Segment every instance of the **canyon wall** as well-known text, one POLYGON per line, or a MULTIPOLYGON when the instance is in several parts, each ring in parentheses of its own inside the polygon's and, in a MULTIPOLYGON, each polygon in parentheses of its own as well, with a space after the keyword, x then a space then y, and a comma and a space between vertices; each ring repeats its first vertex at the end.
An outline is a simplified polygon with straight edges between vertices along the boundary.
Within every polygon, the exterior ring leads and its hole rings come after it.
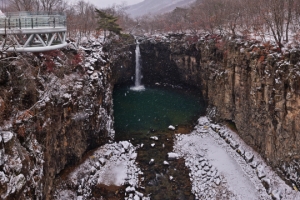
POLYGON ((9 54, 0 61, 0 190, 1 199, 52 199, 55 194, 55 184, 59 184, 60 176, 68 166, 73 166, 78 163, 86 152, 107 142, 114 137, 112 109, 112 93, 113 85, 112 72, 109 60, 98 44, 92 44, 83 51, 76 50, 71 44, 67 49, 35 54, 28 53, 20 54, 9 54))
MULTIPOLYGON (((66 168, 79 163, 85 153, 113 139, 114 135, 113 125, 112 92, 114 84, 133 83, 134 69, 134 45, 130 46, 132 53, 120 48, 110 47, 110 57, 99 44, 92 42, 79 51, 70 44, 66 50, 35 54, 14 54, 8 55, 0 60, 0 199, 52 199, 55 194, 55 188, 65 173, 66 168)), ((300 117, 300 49, 287 48, 282 55, 277 48, 267 43, 263 44, 256 41, 223 38, 218 36, 207 36, 202 38, 180 35, 171 35, 166 37, 144 39, 141 44, 143 84, 163 83, 189 86, 198 88, 208 104, 208 113, 214 120, 233 122, 240 136, 266 159, 269 164, 289 181, 300 187, 298 171, 300 172, 299 157, 300 147, 299 143, 300 126, 298 122, 300 117)))
POLYGON ((144 81, 148 83, 163 82, 178 84, 184 84, 198 87, 201 91, 208 104, 208 113, 215 121, 228 121, 234 123, 239 134, 244 141, 258 151, 273 168, 281 173, 286 180, 300 187, 299 175, 300 129, 300 48, 287 47, 282 54, 278 52, 278 48, 268 43, 262 43, 253 40, 233 39, 224 38, 217 36, 208 36, 201 38, 190 36, 175 35, 167 37, 153 38, 144 40, 141 49, 143 64, 144 81))

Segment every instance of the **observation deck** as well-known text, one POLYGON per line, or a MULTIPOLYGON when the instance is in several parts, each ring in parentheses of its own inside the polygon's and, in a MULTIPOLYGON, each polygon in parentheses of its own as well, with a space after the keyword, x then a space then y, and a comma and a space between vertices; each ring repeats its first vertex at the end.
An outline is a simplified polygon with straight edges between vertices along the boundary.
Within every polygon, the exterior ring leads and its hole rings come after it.
POLYGON ((66 22, 66 15, 59 13, 49 14, 34 12, 19 12, 17 13, 7 13, 0 15, 0 51, 5 52, 39 52, 53 50, 62 48, 67 45, 66 40, 66 33, 67 29, 66 22))

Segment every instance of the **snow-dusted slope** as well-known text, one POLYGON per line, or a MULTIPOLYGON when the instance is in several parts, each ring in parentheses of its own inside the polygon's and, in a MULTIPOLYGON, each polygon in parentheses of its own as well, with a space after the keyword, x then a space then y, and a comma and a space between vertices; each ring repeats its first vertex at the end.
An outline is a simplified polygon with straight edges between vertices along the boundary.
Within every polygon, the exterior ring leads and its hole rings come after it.
POLYGON ((189 175, 192 183, 192 191, 197 199, 239 199, 248 200, 265 199, 263 200, 273 199, 277 200, 284 199, 300 199, 300 194, 287 185, 263 160, 260 155, 242 141, 240 137, 235 132, 224 126, 216 124, 212 124, 207 117, 201 117, 198 121, 199 123, 191 134, 177 134, 174 147, 174 152, 177 153, 185 159, 185 164, 191 171, 189 175))
POLYGON ((151 13, 152 14, 160 14, 166 12, 171 11, 177 7, 183 7, 188 5, 195 1, 196 0, 144 0, 143 2, 130 6, 126 13, 128 13, 133 17, 141 16, 147 14, 151 13))

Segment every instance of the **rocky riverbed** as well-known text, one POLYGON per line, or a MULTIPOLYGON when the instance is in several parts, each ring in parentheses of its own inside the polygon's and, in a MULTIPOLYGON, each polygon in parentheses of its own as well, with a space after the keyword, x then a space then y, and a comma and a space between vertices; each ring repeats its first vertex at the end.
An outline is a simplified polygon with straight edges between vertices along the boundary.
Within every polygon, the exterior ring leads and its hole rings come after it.
MULTIPOLYGON (((191 187, 191 193, 195 195, 195 199, 300 199, 300 194, 287 185, 264 161, 253 149, 244 143, 234 131, 223 125, 211 123, 207 117, 201 117, 192 132, 188 134, 182 134, 173 132, 175 137, 173 151, 163 155, 166 159, 162 164, 170 168, 175 166, 169 164, 183 159, 186 166, 190 171, 189 175, 191 187)), ((71 199, 132 199, 136 200, 141 199, 154 199, 147 191, 148 184, 144 182, 144 173, 140 163, 136 159, 138 156, 137 149, 144 147, 144 144, 134 146, 129 140, 107 144, 99 148, 91 155, 78 167, 66 176, 55 196, 58 199, 66 198, 71 199), (98 191, 102 191, 101 195, 98 191)), ((172 176, 168 176, 167 181, 172 185, 176 184, 176 180, 180 180, 180 172, 172 176)), ((149 139, 153 144, 159 141, 159 137, 151 136, 149 139)), ((153 160, 149 160, 149 167, 157 161, 153 160)), ((165 174, 159 174, 161 179, 165 174)), ((152 148, 156 148, 154 144, 152 148)))

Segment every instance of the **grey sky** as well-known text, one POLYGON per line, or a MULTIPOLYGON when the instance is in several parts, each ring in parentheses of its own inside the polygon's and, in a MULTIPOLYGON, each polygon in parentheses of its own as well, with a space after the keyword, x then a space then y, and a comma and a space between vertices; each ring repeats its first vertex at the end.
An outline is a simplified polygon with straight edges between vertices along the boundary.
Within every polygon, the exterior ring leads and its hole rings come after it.
MULTIPOLYGON (((142 0, 84 0, 87 2, 93 3, 95 5, 100 8, 104 8, 110 6, 114 4, 120 4, 124 2, 126 2, 127 5, 130 5, 138 3, 144 1, 142 0)), ((76 2, 79 0, 70 0, 70 2, 76 2)))

